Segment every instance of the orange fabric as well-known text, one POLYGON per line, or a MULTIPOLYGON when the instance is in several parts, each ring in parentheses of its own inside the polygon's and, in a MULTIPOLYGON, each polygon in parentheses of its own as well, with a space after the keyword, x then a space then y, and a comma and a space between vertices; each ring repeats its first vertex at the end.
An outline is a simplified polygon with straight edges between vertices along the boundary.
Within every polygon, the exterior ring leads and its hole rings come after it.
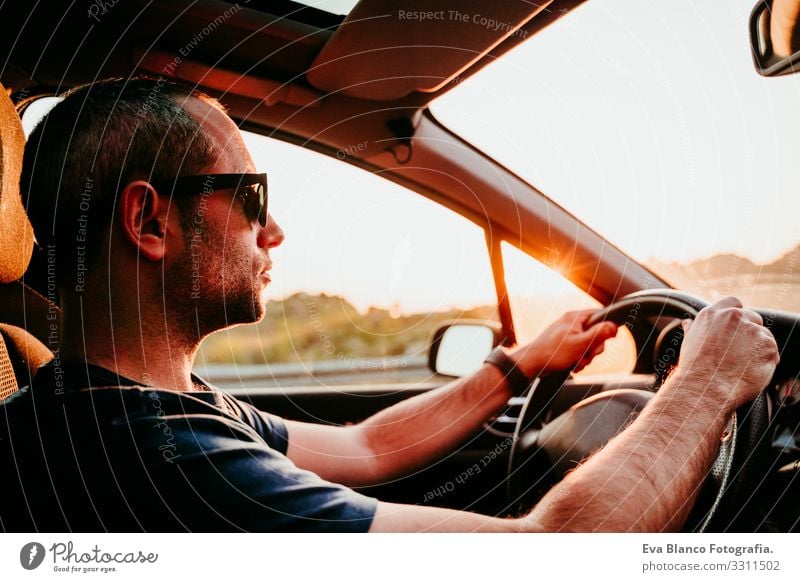
POLYGON ((11 360, 2 335, 0 335, 0 403, 19 389, 11 360))
POLYGON ((0 84, 0 283, 10 282, 20 278, 26 270, 32 252, 34 239, 32 228, 22 204, 19 189, 19 184, 25 140, 20 119, 4 87, 0 84))
POLYGON ((16 391, 18 385, 28 385, 38 369, 53 358, 53 353, 40 341, 28 332, 21 328, 7 324, 0 323, 0 337, 3 341, 0 350, 0 400, 9 395, 4 393, 8 386, 12 386, 7 379, 9 375, 14 382, 13 388, 9 394, 16 391))

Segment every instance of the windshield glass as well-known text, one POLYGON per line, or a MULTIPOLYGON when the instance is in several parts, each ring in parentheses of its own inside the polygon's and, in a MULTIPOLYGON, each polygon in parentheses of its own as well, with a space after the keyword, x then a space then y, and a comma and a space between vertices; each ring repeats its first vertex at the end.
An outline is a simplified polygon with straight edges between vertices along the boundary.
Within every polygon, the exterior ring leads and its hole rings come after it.
POLYGON ((746 24, 755 0, 717 0, 700 3, 652 3, 629 0, 611 3, 589 1, 433 103, 433 113, 440 121, 530 182, 594 229, 675 286, 711 299, 734 293, 749 305, 800 310, 800 268, 799 181, 795 167, 800 156, 800 75, 769 79, 759 78, 752 65, 746 24))

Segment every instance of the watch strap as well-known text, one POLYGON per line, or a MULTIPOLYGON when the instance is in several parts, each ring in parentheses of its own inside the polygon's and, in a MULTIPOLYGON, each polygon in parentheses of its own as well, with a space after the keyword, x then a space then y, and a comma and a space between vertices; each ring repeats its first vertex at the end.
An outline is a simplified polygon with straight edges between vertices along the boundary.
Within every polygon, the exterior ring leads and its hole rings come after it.
POLYGON ((483 362, 494 366, 500 370, 504 375, 514 396, 523 396, 536 378, 531 378, 521 371, 517 364, 501 347, 496 347, 483 362))

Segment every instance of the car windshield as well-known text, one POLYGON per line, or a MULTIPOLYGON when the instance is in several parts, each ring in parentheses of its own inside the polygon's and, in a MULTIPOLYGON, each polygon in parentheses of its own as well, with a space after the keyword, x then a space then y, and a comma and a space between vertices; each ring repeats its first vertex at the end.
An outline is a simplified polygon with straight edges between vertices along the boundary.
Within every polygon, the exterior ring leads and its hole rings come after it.
POLYGON ((800 116, 796 115, 800 88, 800 75, 764 80, 753 69, 746 24, 754 0, 718 0, 700 3, 652 3, 628 0, 614 3, 588 2, 436 101, 431 108, 438 120, 514 171, 623 250, 675 286, 712 300, 732 293, 753 306, 799 310, 800 260, 800 196, 796 195, 796 161, 800 155, 800 116))

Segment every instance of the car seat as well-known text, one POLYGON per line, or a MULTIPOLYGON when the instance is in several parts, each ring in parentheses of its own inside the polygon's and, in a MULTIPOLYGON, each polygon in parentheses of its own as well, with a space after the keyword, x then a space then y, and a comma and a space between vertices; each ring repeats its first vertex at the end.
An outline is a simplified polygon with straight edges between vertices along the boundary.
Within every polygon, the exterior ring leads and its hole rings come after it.
MULTIPOLYGON (((0 83, 0 286, 15 285, 17 289, 24 289, 18 282, 28 266, 34 243, 33 231, 22 204, 19 185, 25 141, 20 119, 6 89, 0 83)), ((53 353, 39 340, 23 328, 7 323, 0 323, 0 402, 17 391, 20 386, 29 385, 37 369, 53 358, 53 353)))

